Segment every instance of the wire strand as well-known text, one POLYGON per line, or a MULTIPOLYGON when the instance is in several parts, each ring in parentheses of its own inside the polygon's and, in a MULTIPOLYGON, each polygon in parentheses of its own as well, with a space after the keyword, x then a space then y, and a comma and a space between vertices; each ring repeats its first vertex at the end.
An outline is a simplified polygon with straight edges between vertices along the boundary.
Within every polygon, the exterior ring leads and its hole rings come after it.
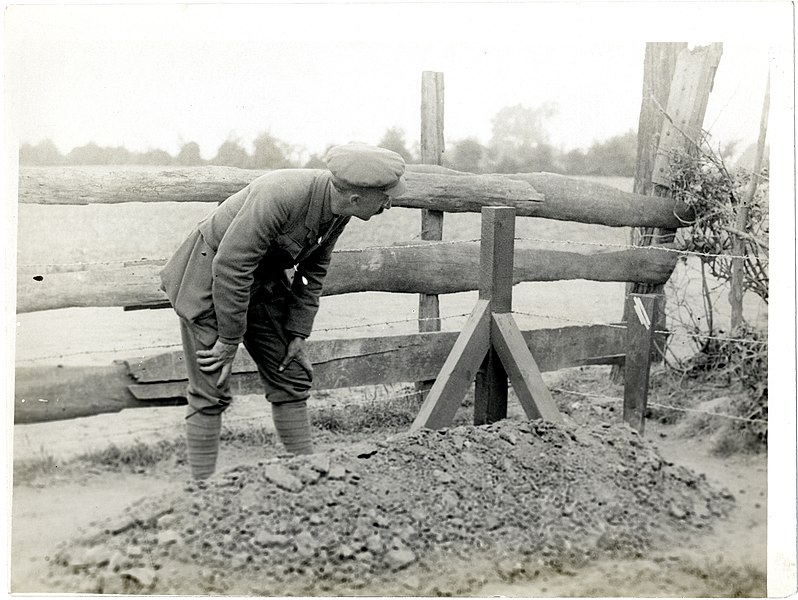
POLYGON ((602 242, 592 242, 542 238, 516 237, 515 241, 529 241, 541 243, 546 243, 570 245, 607 247, 625 249, 642 249, 673 253, 681 255, 705 257, 711 258, 744 259, 748 259, 762 262, 766 262, 770 259, 752 255, 743 255, 717 254, 671 248, 667 248, 659 246, 641 246, 630 244, 626 244, 602 242))
MULTIPOLYGON (((647 406, 667 409, 679 412, 685 412, 703 414, 710 416, 719 417, 737 421, 768 424, 768 421, 763 419, 748 418, 705 410, 680 407, 654 402, 648 402, 647 406)), ((607 396, 606 395, 568 390, 560 388, 550 388, 550 390, 585 397, 609 400, 616 402, 623 402, 624 398, 607 396)))

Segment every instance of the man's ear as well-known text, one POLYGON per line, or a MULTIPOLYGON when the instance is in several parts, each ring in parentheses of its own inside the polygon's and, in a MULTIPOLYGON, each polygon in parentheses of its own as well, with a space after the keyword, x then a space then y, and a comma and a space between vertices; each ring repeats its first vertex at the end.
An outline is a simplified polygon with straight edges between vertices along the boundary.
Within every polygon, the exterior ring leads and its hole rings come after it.
POLYGON ((354 206, 355 206, 360 203, 359 202, 361 198, 360 194, 355 193, 353 193, 349 195, 349 203, 354 206))

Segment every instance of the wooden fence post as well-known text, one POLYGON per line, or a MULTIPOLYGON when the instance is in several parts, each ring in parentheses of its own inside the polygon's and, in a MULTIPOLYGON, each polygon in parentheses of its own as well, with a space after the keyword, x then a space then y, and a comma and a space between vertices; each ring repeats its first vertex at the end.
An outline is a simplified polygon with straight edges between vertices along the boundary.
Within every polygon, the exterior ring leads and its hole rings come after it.
POLYGON ((647 405, 649 377, 652 352, 654 348, 654 336, 656 328, 659 296, 651 294, 629 294, 627 301, 627 344, 625 364, 625 379, 623 420, 642 434, 644 433, 645 415, 647 405))
MULTIPOLYGON (((483 211, 481 235, 479 299, 491 300, 491 313, 507 313, 511 312, 514 257, 515 210, 507 207, 499 207, 483 211)), ((475 385, 474 424, 479 425, 490 423, 506 418, 508 393, 507 374, 495 349, 491 345, 477 375, 475 385)))
MULTIPOLYGON (((443 73, 424 70, 422 74, 421 129, 420 141, 421 163, 441 166, 444 149, 444 98, 443 73)), ((419 294, 419 332, 441 331, 440 319, 439 296, 432 294, 419 294)), ((421 240, 442 241, 443 221, 443 210, 421 209, 421 240)), ((430 389, 432 382, 422 382, 416 384, 417 391, 425 392, 430 389)))
MULTIPOLYGON (((642 102, 638 130, 637 166, 634 183, 634 193, 662 197, 670 197, 668 164, 670 151, 695 152, 695 142, 699 142, 709 96, 722 52, 722 44, 715 44, 690 51, 685 43, 648 43, 646 47, 642 102)), ((632 244, 642 246, 658 245, 672 241, 676 230, 648 227, 632 230, 632 244)), ((634 283, 626 286, 628 294, 662 293, 664 285, 634 283)), ((613 367, 612 380, 620 381, 622 368, 613 367)), ((665 310, 661 310, 659 328, 666 329, 665 310)), ((624 311, 623 320, 629 320, 629 315, 624 311)))

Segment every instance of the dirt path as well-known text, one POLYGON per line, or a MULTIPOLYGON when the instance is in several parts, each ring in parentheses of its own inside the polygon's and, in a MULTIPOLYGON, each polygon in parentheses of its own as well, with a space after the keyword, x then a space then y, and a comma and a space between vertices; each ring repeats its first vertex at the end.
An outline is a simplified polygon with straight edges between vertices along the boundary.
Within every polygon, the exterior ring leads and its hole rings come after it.
MULTIPOLYGON (((709 454, 700 442, 673 438, 667 428, 651 427, 647 436, 654 440, 663 458, 705 475, 709 481, 732 492, 736 500, 736 507, 728 518, 717 523, 714 529, 677 547, 661 548, 643 560, 607 561, 592 563, 577 571, 556 572, 542 568, 536 573, 526 573, 514 581, 493 577, 473 591, 473 595, 484 596, 671 596, 717 595, 716 589, 725 583, 711 579, 724 577, 730 567, 740 573, 750 568, 761 577, 766 570, 766 502, 767 476, 765 456, 740 456, 722 459, 709 454)), ((93 522, 118 514, 138 499, 180 489, 185 479, 182 466, 170 463, 148 473, 112 473, 97 470, 45 476, 14 488, 12 519, 12 592, 45 592, 43 575, 49 560, 59 543, 74 538, 93 522)), ((223 455, 222 468, 258 459, 251 451, 228 449, 223 455)))

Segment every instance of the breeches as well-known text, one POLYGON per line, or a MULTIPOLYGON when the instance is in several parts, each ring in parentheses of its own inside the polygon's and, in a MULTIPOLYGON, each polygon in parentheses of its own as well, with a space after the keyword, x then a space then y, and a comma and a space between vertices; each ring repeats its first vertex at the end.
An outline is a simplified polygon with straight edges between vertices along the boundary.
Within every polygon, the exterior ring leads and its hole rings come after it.
MULTIPOLYGON (((290 362, 282 372, 277 370, 286 353, 288 338, 282 326, 286 310, 283 303, 254 303, 249 306, 244 344, 257 366, 266 398, 273 403, 295 402, 308 399, 312 382, 311 378, 296 360, 290 362)), ((230 377, 222 388, 216 386, 220 371, 208 373, 201 371, 196 360, 196 351, 211 349, 216 341, 216 328, 215 317, 197 322, 180 321, 186 368, 189 382, 187 390, 188 401, 191 407, 207 414, 216 414, 224 411, 232 400, 230 377)))

